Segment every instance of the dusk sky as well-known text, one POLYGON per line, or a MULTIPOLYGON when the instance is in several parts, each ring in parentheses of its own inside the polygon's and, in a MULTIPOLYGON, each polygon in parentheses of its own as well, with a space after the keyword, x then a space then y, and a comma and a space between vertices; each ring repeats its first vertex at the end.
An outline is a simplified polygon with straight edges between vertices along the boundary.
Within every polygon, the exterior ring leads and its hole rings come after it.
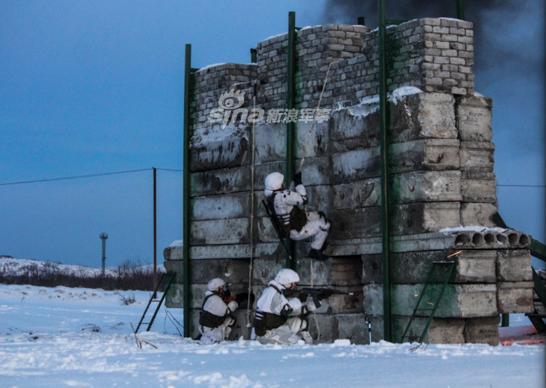
MULTIPOLYGON (((286 31, 288 10, 297 11, 297 26, 321 24, 327 21, 355 23, 324 12, 325 1, 308 0, 254 1, 72 1, 33 1, 1 0, 0 5, 0 183, 23 180, 155 167, 181 169, 184 43, 193 43, 193 67, 222 62, 249 62, 249 49, 268 36, 286 31)), ((109 233, 108 265, 116 265, 128 259, 150 264, 152 255, 151 171, 97 178, 0 187, 0 254, 98 266, 100 262, 100 231, 109 233)), ((516 13, 489 9, 482 22, 490 43, 514 55, 494 58, 476 74, 476 90, 494 99, 494 137, 499 206, 508 224, 544 240, 544 187, 506 187, 511 184, 544 185, 544 36, 543 32, 544 10, 542 0, 521 0, 516 13)), ((173 240, 181 239, 181 175, 175 172, 159 171, 159 252, 173 240)), ((366 15, 370 25, 375 26, 376 15, 366 15)), ((472 20, 470 8, 466 15, 472 20)), ((477 44, 477 51, 485 48, 477 44)))

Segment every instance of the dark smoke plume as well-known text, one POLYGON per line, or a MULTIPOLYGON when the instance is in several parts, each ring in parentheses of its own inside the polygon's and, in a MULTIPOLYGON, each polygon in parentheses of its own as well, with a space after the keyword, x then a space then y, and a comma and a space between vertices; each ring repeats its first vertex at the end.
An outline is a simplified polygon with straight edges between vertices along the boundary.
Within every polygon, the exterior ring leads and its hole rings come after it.
MULTIPOLYGON (((501 61, 518 62, 518 66, 525 66, 535 71, 542 68, 543 57, 535 55, 536 53, 525 50, 525 42, 515 47, 513 42, 506 42, 502 32, 510 28, 511 21, 525 11, 523 4, 526 1, 516 0, 466 0, 465 5, 465 20, 474 21, 476 54, 475 67, 478 72, 486 68, 494 67, 501 61)), ((397 19, 408 20, 423 17, 456 17, 456 0, 387 0, 386 14, 389 19, 397 19)), ((328 0, 324 13, 324 21, 339 23, 356 23, 357 16, 365 16, 367 26, 377 27, 378 0, 328 0)))

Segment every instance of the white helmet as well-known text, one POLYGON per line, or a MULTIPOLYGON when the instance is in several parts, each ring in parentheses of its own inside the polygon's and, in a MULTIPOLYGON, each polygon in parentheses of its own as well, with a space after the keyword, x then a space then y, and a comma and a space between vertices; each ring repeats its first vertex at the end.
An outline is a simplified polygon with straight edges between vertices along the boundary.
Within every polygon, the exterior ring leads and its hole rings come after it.
POLYGON ((276 276, 274 280, 278 283, 288 288, 291 284, 296 283, 297 283, 301 280, 299 276, 294 270, 286 268, 281 268, 283 269, 280 269, 276 276))
POLYGON ((225 286, 225 282, 223 279, 219 278, 215 278, 209 281, 207 286, 208 290, 212 292, 218 290, 218 288, 223 287, 225 286))
POLYGON ((284 175, 278 172, 274 172, 269 174, 268 174, 265 179, 265 194, 266 196, 270 196, 273 192, 282 188, 284 180, 284 175))

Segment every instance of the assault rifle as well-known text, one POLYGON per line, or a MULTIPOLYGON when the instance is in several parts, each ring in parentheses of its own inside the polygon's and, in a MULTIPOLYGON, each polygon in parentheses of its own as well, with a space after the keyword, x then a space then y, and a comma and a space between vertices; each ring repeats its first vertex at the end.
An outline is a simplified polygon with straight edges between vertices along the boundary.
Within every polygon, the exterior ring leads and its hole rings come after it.
POLYGON ((316 307, 318 308, 322 307, 320 301, 324 299, 328 298, 333 295, 354 295, 354 292, 347 292, 338 290, 331 288, 297 288, 296 292, 300 300, 304 301, 307 297, 311 297, 316 307))

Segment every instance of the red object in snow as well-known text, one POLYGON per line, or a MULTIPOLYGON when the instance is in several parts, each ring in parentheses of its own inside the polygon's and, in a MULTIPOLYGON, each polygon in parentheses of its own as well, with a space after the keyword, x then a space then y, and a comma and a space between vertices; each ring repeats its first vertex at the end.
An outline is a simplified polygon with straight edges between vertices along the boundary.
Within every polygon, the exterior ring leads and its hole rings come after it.
POLYGON ((521 326, 519 327, 503 327, 499 328, 500 344, 504 346, 510 346, 514 344, 523 345, 531 345, 546 344, 546 336, 542 334, 538 334, 533 326, 521 326))

